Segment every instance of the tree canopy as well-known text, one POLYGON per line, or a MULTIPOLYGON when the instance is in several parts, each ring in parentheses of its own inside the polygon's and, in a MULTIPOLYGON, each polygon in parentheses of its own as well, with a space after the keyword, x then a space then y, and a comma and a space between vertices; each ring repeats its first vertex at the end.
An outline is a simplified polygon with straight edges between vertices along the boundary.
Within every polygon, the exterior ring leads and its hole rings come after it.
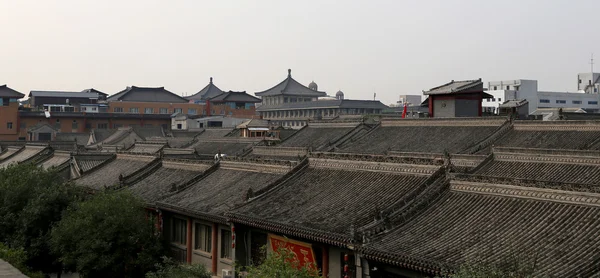
POLYGON ((83 277, 143 277, 145 273, 154 269, 155 263, 159 261, 164 251, 164 246, 151 221, 146 215, 139 200, 126 191, 100 193, 91 198, 68 209, 64 217, 52 231, 51 238, 51 246, 54 253, 58 255, 67 270, 78 272, 83 277))
POLYGON ((30 164, 19 164, 0 169, 0 216, 0 242, 4 243, 10 248, 23 250, 25 263, 33 269, 49 273, 59 271, 61 266, 57 264, 57 258, 50 253, 48 242, 52 226, 61 219, 62 211, 74 202, 82 199, 84 195, 82 191, 65 183, 55 171, 47 171, 30 164))

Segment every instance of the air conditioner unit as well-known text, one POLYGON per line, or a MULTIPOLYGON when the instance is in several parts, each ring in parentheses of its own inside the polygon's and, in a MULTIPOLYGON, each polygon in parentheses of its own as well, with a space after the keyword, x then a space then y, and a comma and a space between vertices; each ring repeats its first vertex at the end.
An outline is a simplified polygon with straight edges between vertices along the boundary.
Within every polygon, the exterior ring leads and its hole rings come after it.
POLYGON ((220 277, 225 278, 233 278, 233 272, 231 270, 223 269, 222 270, 222 276, 220 277))

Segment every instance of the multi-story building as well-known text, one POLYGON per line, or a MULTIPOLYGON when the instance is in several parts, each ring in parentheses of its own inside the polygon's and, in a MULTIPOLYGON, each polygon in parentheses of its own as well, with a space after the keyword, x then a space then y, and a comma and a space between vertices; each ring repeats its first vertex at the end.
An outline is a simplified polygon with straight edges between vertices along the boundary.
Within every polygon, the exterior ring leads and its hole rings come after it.
MULTIPOLYGON (((579 86, 580 90, 577 92, 564 92, 542 91, 538 91, 538 82, 534 80, 516 79, 518 80, 498 81, 488 82, 488 89, 487 93, 494 97, 490 99, 484 100, 482 104, 484 111, 490 114, 498 114, 500 104, 510 100, 527 100, 529 104, 529 112, 530 114, 539 108, 582 108, 589 112, 596 112, 600 109, 599 102, 599 94, 595 93, 588 93, 587 91, 593 92, 593 87, 579 86)), ((588 79, 581 79, 586 74, 579 74, 579 80, 585 81, 591 78, 591 73, 588 79)))
POLYGON ((69 112, 80 111, 80 105, 95 105, 105 100, 108 95, 92 88, 93 89, 87 89, 80 92, 60 91, 48 91, 32 90, 29 94, 29 103, 30 107, 39 110, 44 110, 54 112, 69 112))
POLYGON ((19 104, 18 100, 24 97, 24 94, 18 92, 10 88, 6 85, 1 85, 0 88, 0 140, 18 140, 18 135, 19 121, 18 114, 19 104))
POLYGON ((270 120, 275 124, 281 125, 286 127, 299 128, 304 127, 309 120, 318 119, 330 119, 335 118, 341 115, 355 115, 378 114, 384 109, 389 108, 378 100, 350 100, 344 99, 344 94, 341 90, 336 93, 335 99, 328 98, 326 92, 318 91, 318 86, 314 81, 310 83, 308 87, 303 85, 291 77, 291 70, 288 70, 288 77, 270 89, 260 92, 254 94, 262 99, 261 105, 256 110, 264 120, 270 120))
POLYGON ((596 73, 590 72, 588 73, 579 73, 578 76, 578 85, 577 83, 578 90, 589 94, 598 94, 600 91, 600 73, 596 73))

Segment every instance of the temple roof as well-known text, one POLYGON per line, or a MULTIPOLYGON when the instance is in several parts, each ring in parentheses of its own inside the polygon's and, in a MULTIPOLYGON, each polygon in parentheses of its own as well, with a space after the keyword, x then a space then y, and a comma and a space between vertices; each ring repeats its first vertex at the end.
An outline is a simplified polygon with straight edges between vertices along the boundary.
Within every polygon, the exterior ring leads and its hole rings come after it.
POLYGON ((423 94, 426 95, 450 94, 463 93, 471 93, 476 92, 478 93, 483 92, 483 83, 480 78, 476 80, 455 81, 453 79, 452 81, 443 85, 433 88, 428 91, 424 91, 423 94))
POLYGON ((233 211, 230 216, 238 222, 267 230, 299 235, 310 236, 315 240, 341 246, 353 242, 353 230, 372 222, 379 217, 380 209, 386 209, 403 199, 409 192, 418 190, 439 167, 433 166, 420 166, 389 163, 324 159, 309 159, 309 166, 297 173, 294 177, 275 187, 265 194, 259 196, 233 211))
POLYGON ((451 120, 442 120, 428 119, 424 120, 408 119, 396 119, 382 120, 381 124, 371 132, 364 136, 354 141, 342 146, 340 152, 359 153, 382 154, 392 151, 442 153, 445 151, 452 153, 470 153, 470 148, 479 144, 487 139, 494 134, 500 131, 501 126, 508 125, 507 121, 501 118, 493 119, 479 119, 451 120))
POLYGON ((210 79, 209 84, 205 86, 205 87, 195 94, 190 96, 186 97, 187 100, 193 100, 197 101, 209 99, 217 96, 223 94, 223 91, 213 84, 213 79, 211 76, 210 79))
POLYGON ((427 273, 436 276, 469 262, 504 266, 508 263, 517 263, 521 266, 534 266, 534 276, 556 275, 556 277, 588 277, 597 272, 598 250, 600 246, 597 232, 600 228, 600 219, 594 216, 600 213, 600 194, 559 191, 514 186, 464 182, 452 182, 451 186, 427 201, 427 205, 407 218, 408 211, 399 212, 396 216, 391 217, 390 222, 398 221, 398 225, 394 228, 371 238, 361 251, 367 259, 382 261, 427 273))
POLYGON ((141 102, 155 102, 178 103, 186 103, 190 102, 186 99, 167 90, 163 87, 140 87, 132 86, 127 88, 120 92, 110 96, 107 100, 110 101, 118 101, 141 102))
POLYGON ((291 69, 288 69, 288 74, 287 78, 273 87, 267 90, 260 92, 256 92, 255 95, 260 96, 288 95, 306 96, 317 97, 322 97, 326 96, 326 92, 312 90, 293 79, 291 75, 291 69))
POLYGON ((228 91, 211 98, 209 98, 209 101, 214 103, 225 102, 238 102, 253 103, 257 103, 261 102, 261 99, 255 97, 248 94, 244 91, 245 92, 240 92, 228 91))
POLYGON ((346 122, 344 123, 332 123, 328 124, 310 123, 283 141, 280 145, 283 147, 302 147, 309 148, 313 151, 326 151, 328 150, 337 144, 341 143, 342 139, 347 139, 368 133, 369 128, 365 126, 360 126, 363 128, 357 128, 361 124, 358 122, 346 122))
POLYGON ((25 95, 17 91, 10 88, 5 84, 6 85, 0 85, 0 98, 15 98, 19 99, 24 97, 25 95))
POLYGON ((153 203, 160 200, 162 197, 167 195, 176 191, 178 187, 191 180, 201 174, 211 166, 205 163, 183 160, 174 161, 168 160, 164 160, 159 168, 154 171, 149 175, 136 183, 129 188, 135 195, 140 197, 148 203, 153 203))
POLYGON ((187 213, 204 218, 213 219, 218 221, 225 222, 224 213, 231 209, 237 204, 244 203, 246 195, 250 189, 255 192, 266 187, 280 178, 289 170, 289 166, 270 165, 238 162, 223 162, 222 160, 217 170, 211 173, 197 182, 165 199, 158 203, 159 207, 164 209, 187 213))

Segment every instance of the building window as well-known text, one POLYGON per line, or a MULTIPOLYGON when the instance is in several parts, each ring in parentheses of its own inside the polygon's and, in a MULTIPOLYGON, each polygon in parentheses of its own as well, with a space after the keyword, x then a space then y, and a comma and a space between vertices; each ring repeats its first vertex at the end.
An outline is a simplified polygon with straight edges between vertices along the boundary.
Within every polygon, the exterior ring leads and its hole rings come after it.
POLYGON ((188 108, 188 114, 191 115, 196 115, 197 112, 196 109, 188 108))
POLYGON ((0 99, 2 107, 3 106, 9 106, 10 102, 10 99, 8 98, 3 98, 1 99, 0 99))
POLYGON ((580 79, 578 81, 580 85, 582 82, 582 80, 580 79))
POLYGON ((92 111, 97 111, 97 107, 92 107, 92 109, 91 107, 92 111))
POLYGON ((492 98, 492 101, 495 102, 497 100, 494 98, 492 98))
POLYGON ((497 90, 497 86, 492 87, 495 88, 492 90, 497 90))
POLYGON ((7 129, 12 129, 13 127, 13 123, 11 122, 7 122, 7 129))
POLYGON ((159 108, 159 113, 162 114, 169 114, 168 108, 159 108))
POLYGON ((73 120, 72 125, 72 129, 78 129, 78 124, 76 120, 73 120))
POLYGON ((182 113, 182 108, 174 108, 174 113, 182 113))
POLYGON ((510 86, 506 86, 506 90, 510 90, 510 86))
POLYGON ((182 219, 177 218, 173 218, 172 226, 171 241, 171 242, 182 245, 186 245, 187 227, 187 221, 182 219))
POLYGON ((489 98, 486 99, 487 102, 491 102, 491 99, 489 98))
POLYGON ((500 98, 498 98, 498 101, 501 102, 503 100, 500 98))
POLYGON ((195 227, 195 249, 210 253, 211 251, 212 245, 211 247, 212 241, 212 227, 207 225, 201 224, 196 224, 195 227))
POLYGON ((108 124, 106 123, 99 123, 97 126, 98 129, 108 129, 108 124))
POLYGON ((550 103, 550 100, 548 99, 540 99, 539 102, 542 103, 550 103))
POLYGON ((122 107, 115 107, 114 110, 115 113, 122 113, 124 111, 122 107))
POLYGON ((232 258, 231 253, 231 244, 232 238, 231 231, 227 230, 221 230, 221 258, 225 258, 230 259, 232 258))
POLYGON ((566 104, 566 100, 556 100, 556 103, 559 104, 566 104))
POLYGON ((152 114, 154 113, 154 109, 152 108, 145 108, 145 114, 152 114))
POLYGON ((81 111, 86 111, 87 110, 86 107, 81 107, 81 111))
POLYGON ((598 103, 598 101, 588 101, 588 105, 597 105, 598 103))
POLYGON ((85 126, 86 129, 91 129, 92 127, 93 126, 89 123, 86 123, 85 126))
POLYGON ((139 108, 133 107, 135 108, 129 108, 129 113, 139 113, 139 108))
POLYGON ((582 104, 582 101, 578 101, 574 100, 573 99, 572 104, 582 104))
POLYGON ((598 88, 594 88, 594 93, 597 93, 598 92, 598 88))
POLYGON ((182 124, 177 124, 177 129, 180 130, 182 129, 182 124))

